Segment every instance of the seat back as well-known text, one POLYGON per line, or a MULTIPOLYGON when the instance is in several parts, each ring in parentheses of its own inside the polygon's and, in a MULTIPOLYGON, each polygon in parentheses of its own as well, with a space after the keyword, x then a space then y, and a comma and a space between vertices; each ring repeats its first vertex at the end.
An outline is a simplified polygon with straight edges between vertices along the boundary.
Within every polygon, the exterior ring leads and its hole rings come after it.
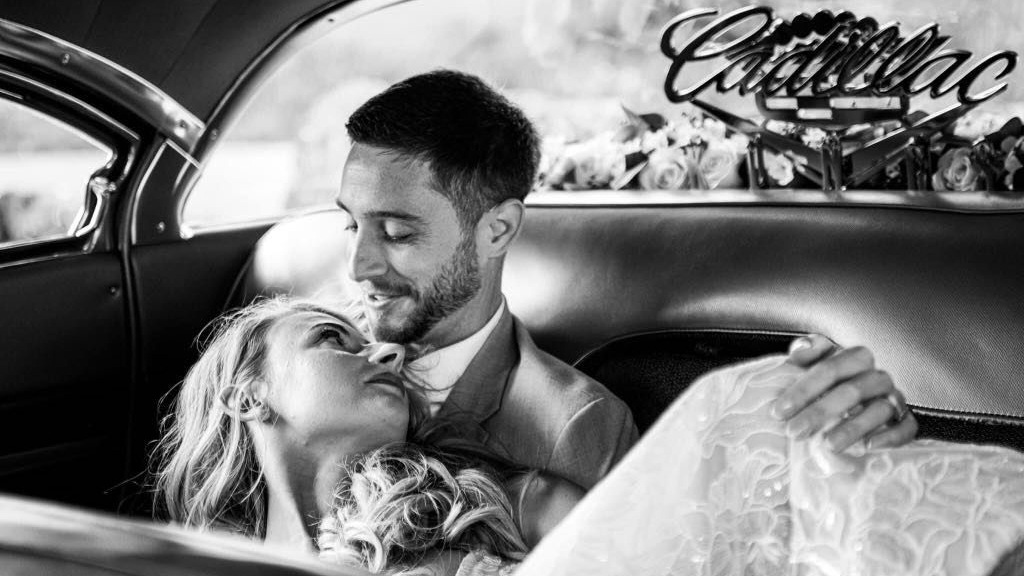
MULTIPOLYGON (((529 206, 526 227, 507 258, 503 286, 509 305, 542 347, 602 382, 629 404, 643 429, 697 376, 713 368, 760 355, 783 352, 794 335, 821 333, 844 345, 867 344, 909 398, 925 437, 1024 446, 1024 309, 1024 234, 1024 214, 973 214, 871 207, 761 206, 529 206)), ((345 302, 359 293, 345 274, 346 238, 340 212, 325 211, 287 220, 273 227, 258 243, 232 298, 237 305, 257 295, 284 292, 345 302)))

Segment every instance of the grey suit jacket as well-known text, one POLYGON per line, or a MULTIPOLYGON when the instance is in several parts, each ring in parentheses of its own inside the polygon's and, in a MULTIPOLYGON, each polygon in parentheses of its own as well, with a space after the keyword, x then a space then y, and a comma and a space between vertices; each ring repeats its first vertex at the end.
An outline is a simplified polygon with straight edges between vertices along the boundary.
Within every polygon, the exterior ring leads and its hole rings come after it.
POLYGON ((638 439, 638 432, 628 407, 602 385, 563 362, 537 348, 524 327, 506 309, 497 326, 453 388, 437 417, 471 421, 470 434, 500 455, 518 464, 551 472, 589 489, 611 469, 638 439))

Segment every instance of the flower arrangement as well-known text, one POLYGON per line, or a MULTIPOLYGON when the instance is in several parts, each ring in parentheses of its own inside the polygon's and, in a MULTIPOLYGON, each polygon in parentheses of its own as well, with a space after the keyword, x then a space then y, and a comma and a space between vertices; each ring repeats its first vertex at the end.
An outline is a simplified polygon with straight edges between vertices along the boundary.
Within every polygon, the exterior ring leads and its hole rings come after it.
MULTIPOLYGON (((744 135, 727 132, 725 123, 699 113, 688 113, 670 121, 659 114, 638 114, 624 107, 626 122, 615 130, 607 131, 581 142, 567 142, 563 139, 549 138, 544 140, 539 185, 539 189, 572 191, 597 189, 676 190, 710 190, 748 187, 747 152, 750 142, 744 135)), ((935 191, 970 191, 981 190, 1024 193, 1024 123, 1017 117, 1002 124, 991 114, 968 115, 932 137, 923 158, 918 159, 919 170, 928 171, 920 181, 935 191)), ((799 156, 765 149, 762 153, 767 182, 760 183, 770 188, 820 188, 805 173, 799 156)), ((864 189, 903 190, 911 189, 902 159, 898 159, 859 187, 864 189)), ((822 130, 789 123, 770 121, 764 124, 765 129, 801 142, 812 149, 820 149, 826 135, 822 130)), ((897 121, 882 124, 853 126, 844 131, 843 141, 869 141, 901 127, 897 121)), ((909 116, 911 123, 925 115, 917 111, 909 116)))
POLYGON ((954 138, 945 146, 937 151, 938 159, 931 181, 933 189, 939 191, 963 191, 986 190, 997 192, 1024 192, 1024 123, 1016 117, 1006 122, 999 128, 979 135, 975 123, 991 130, 992 123, 980 123, 972 118, 954 129, 954 138))
POLYGON ((727 135, 725 125, 717 120, 699 115, 683 115, 677 120, 669 121, 659 114, 637 114, 623 107, 628 121, 616 130, 601 133, 583 142, 569 143, 552 137, 544 141, 540 175, 540 188, 557 190, 620 189, 664 190, 733 188, 747 185, 741 172, 748 144, 748 138, 737 134, 727 135))

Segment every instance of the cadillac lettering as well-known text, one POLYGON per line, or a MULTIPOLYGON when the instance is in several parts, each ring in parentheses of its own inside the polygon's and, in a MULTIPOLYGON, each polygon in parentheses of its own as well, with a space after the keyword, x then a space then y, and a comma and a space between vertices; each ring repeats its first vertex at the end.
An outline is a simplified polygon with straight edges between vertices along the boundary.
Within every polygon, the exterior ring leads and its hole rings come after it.
POLYGON ((941 35, 937 23, 923 26, 907 37, 901 36, 898 24, 892 23, 880 27, 872 18, 858 19, 848 11, 835 16, 825 9, 812 16, 804 14, 789 22, 774 17, 771 8, 751 5, 712 20, 677 49, 674 44, 676 32, 682 25, 716 15, 717 9, 699 9, 686 12, 671 20, 662 34, 661 51, 672 60, 665 86, 669 99, 676 103, 690 100, 712 85, 721 93, 736 89, 741 94, 832 97, 839 96, 904 97, 929 91, 931 97, 936 98, 955 90, 960 102, 974 104, 991 98, 1006 89, 1005 81, 980 91, 972 90, 975 81, 986 78, 998 81, 1008 75, 1016 65, 1016 52, 998 51, 965 68, 973 54, 967 51, 943 49, 951 38, 941 35), (674 86, 686 63, 719 58, 726 60, 715 73, 681 91, 674 86), (717 39, 742 30, 748 30, 724 45, 716 45, 717 39))
POLYGON ((733 130, 752 138, 747 160, 751 182, 761 187, 767 180, 763 160, 765 150, 791 158, 802 175, 831 192, 862 185, 882 170, 903 168, 909 188, 927 188, 926 175, 934 172, 934 146, 941 148, 942 131, 979 104, 996 96, 1008 87, 1004 80, 1016 67, 1017 53, 1003 50, 974 61, 970 51, 946 48, 951 38, 941 34, 937 23, 926 24, 904 37, 897 22, 881 25, 872 17, 859 18, 847 10, 835 15, 829 10, 795 16, 791 21, 776 17, 771 7, 750 6, 719 16, 716 8, 690 10, 672 19, 663 30, 660 49, 672 61, 663 86, 670 102, 689 102, 722 121, 733 130), (753 96, 764 119, 824 129, 826 135, 814 146, 730 113, 698 98, 706 89, 753 96), (934 113, 909 112, 911 98, 926 93, 933 99, 955 92, 957 102, 934 113), (706 77, 681 90, 677 85, 684 70, 690 71, 694 62, 722 60, 706 77), (853 136, 854 127, 883 123, 899 126, 872 140, 853 136), (692 25, 693 32, 681 40, 684 25, 692 25))

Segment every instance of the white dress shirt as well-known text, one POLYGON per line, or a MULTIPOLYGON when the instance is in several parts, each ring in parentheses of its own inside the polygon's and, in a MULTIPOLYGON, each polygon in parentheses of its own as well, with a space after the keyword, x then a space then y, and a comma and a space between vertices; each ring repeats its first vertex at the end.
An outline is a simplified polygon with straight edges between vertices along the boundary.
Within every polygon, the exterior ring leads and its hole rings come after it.
POLYGON ((435 416, 443 405, 455 384, 460 378, 498 324, 505 308, 505 303, 503 298, 500 307, 481 329, 464 339, 448 346, 431 351, 410 363, 409 367, 427 387, 425 391, 428 400, 431 416, 435 416))

